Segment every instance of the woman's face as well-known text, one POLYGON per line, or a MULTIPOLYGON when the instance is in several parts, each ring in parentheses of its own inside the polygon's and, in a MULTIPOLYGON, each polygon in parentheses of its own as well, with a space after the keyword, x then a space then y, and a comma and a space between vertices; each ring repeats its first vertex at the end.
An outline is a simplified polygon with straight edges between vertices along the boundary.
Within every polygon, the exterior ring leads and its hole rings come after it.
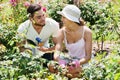
POLYGON ((68 20, 66 17, 62 16, 61 20, 63 23, 63 25, 68 27, 72 22, 73 21, 68 20))

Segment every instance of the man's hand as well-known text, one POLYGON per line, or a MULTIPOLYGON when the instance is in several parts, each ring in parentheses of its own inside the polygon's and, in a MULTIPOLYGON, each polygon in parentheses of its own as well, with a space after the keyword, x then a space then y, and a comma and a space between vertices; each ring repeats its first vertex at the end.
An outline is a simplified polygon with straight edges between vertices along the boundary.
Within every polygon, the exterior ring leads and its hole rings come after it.
POLYGON ((39 48, 40 51, 45 52, 49 51, 49 49, 45 47, 44 48, 43 46, 39 48))

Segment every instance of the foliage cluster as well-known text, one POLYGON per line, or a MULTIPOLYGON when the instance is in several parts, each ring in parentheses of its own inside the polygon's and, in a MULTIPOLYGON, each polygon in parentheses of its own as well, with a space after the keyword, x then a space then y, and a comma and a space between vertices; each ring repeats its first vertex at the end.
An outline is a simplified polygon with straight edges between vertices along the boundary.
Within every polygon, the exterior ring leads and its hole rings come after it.
POLYGON ((0 14, 1 12, 0 16, 1 15, 0 19, 1 23, 0 24, 1 24, 0 31, 0 43, 1 43, 7 47, 7 49, 11 49, 14 45, 15 47, 15 39, 14 38, 16 34, 16 30, 17 30, 19 24, 28 18, 27 17, 26 9, 22 3, 19 3, 15 6, 10 5, 12 4, 7 3, 7 4, 3 6, 1 11, 0 14))
MULTIPOLYGON (((0 59, 0 78, 1 80, 12 79, 17 80, 26 79, 24 80, 36 79, 47 80, 45 79, 52 80, 68 80, 68 78, 64 76, 60 75, 65 72, 62 69, 62 71, 60 70, 61 73, 57 74, 53 74, 49 72, 48 68, 43 67, 43 65, 46 61, 46 60, 37 55, 38 56, 32 56, 30 52, 28 51, 20 53, 19 52, 15 52, 11 53, 11 51, 8 51, 3 54, 2 55, 0 59)), ((103 55, 93 58, 92 59, 89 63, 89 65, 88 65, 83 68, 83 72, 80 79, 91 80, 119 80, 120 78, 120 49, 116 49, 109 55, 104 58, 102 57, 103 55)), ((54 62, 52 62, 52 65, 57 64, 54 62)), ((119 45, 116 47, 120 47, 119 45)), ((57 65, 56 67, 58 68, 57 65)), ((78 80, 77 78, 76 80, 78 80)))
POLYGON ((46 6, 48 10, 48 15, 54 19, 59 22, 61 21, 61 18, 59 14, 57 14, 57 11, 61 11, 62 9, 65 5, 65 4, 64 0, 51 0, 53 1, 49 0, 48 3, 47 5, 46 3, 46 6))
POLYGON ((120 62, 119 57, 120 59, 120 53, 119 49, 117 50, 115 49, 111 54, 111 55, 106 56, 108 57, 102 58, 101 58, 103 55, 96 57, 95 58, 91 60, 90 65, 84 68, 84 72, 83 75, 84 79, 89 80, 119 80, 120 78, 120 62))
POLYGON ((87 2, 85 3, 80 5, 80 7, 82 14, 81 12, 81 16, 86 22, 87 20, 87 24, 89 24, 89 26, 94 32, 94 40, 98 41, 96 42, 101 42, 102 45, 100 49, 103 50, 103 44, 105 40, 118 40, 120 36, 119 35, 117 31, 118 28, 119 30, 119 21, 120 21, 119 17, 120 11, 119 13, 119 9, 118 7, 115 11, 114 8, 116 7, 114 3, 110 2, 109 2, 105 4, 101 4, 98 2, 87 2), (111 35, 113 34, 116 35, 114 34, 118 35, 113 38, 111 35))
MULTIPOLYGON (((52 79, 58 80, 59 77, 60 79, 60 76, 59 75, 55 76, 55 74, 51 74, 46 67, 43 67, 43 64, 46 64, 46 60, 42 58, 40 57, 42 56, 36 55, 38 56, 33 56, 29 53, 31 52, 25 51, 27 52, 23 52, 20 54, 19 52, 13 53, 10 52, 12 51, 9 51, 3 54, 5 55, 1 57, 3 58, 0 59, 0 79, 3 80, 28 80, 37 79, 46 80, 44 79, 54 80, 52 79)), ((63 78, 61 79, 60 80, 61 80, 65 79, 63 78)))

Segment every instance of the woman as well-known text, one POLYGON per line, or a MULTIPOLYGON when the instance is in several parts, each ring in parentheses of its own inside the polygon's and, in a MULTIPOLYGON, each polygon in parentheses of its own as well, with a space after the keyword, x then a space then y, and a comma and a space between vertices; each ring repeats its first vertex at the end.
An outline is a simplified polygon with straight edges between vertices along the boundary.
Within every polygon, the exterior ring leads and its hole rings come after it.
MULTIPOLYGON (((61 28, 58 33, 57 39, 56 50, 61 51, 62 51, 62 44, 64 41, 65 46, 68 51, 68 55, 73 58, 75 58, 79 60, 79 65, 83 65, 87 63, 88 63, 88 62, 91 58, 92 42, 92 32, 86 25, 85 27, 85 22, 82 20, 80 16, 81 12, 78 7, 77 7, 74 5, 68 5, 64 7, 62 11, 58 11, 57 13, 61 15, 62 15, 62 19, 61 19, 63 23, 64 27, 61 28)), ((76 69, 71 70, 74 72, 79 71, 80 70, 76 68, 76 69)), ((56 59, 58 59, 58 55, 57 58, 55 55, 56 59)))

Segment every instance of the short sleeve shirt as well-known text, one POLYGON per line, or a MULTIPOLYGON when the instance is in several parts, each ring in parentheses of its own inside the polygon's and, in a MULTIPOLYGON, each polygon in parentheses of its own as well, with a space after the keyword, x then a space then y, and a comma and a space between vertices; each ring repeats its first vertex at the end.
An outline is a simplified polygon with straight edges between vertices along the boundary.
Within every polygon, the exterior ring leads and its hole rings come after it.
POLYGON ((25 34, 27 39, 31 40, 36 44, 38 44, 36 40, 36 37, 39 37, 42 41, 42 42, 46 43, 44 45, 45 47, 49 47, 48 40, 51 36, 54 37, 58 36, 57 35, 57 33, 59 29, 59 24, 54 20, 50 18, 46 18, 45 27, 44 25, 39 35, 34 28, 33 29, 32 22, 29 20, 26 21, 20 25, 17 31, 19 32, 17 33, 21 33, 25 34))

